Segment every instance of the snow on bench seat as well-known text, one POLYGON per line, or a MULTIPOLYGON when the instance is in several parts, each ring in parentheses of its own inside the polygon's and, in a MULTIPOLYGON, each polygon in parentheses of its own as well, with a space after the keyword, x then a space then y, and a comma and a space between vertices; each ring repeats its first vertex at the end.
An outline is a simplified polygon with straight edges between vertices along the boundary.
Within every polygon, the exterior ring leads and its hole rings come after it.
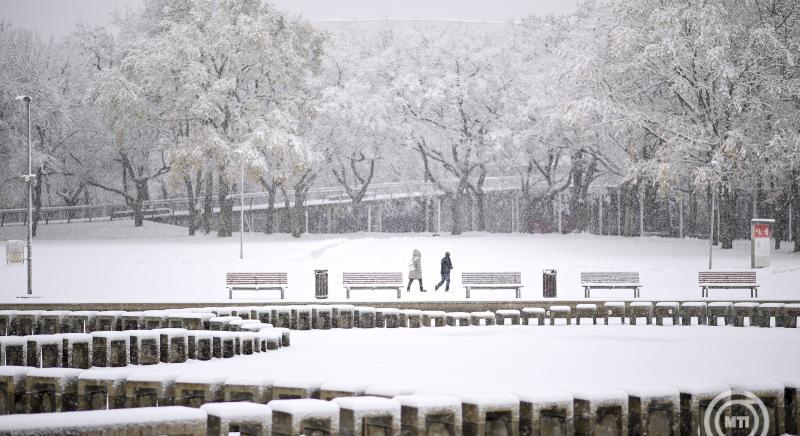
POLYGON ((340 430, 342 434, 357 435, 377 434, 396 435, 400 434, 401 420, 401 408, 400 403, 392 399, 368 396, 362 397, 346 397, 336 398, 331 401, 340 407, 340 430))
POLYGON ((344 272, 342 276, 342 284, 346 291, 346 298, 349 299, 351 289, 366 290, 396 289, 397 300, 401 298, 401 289, 403 286, 403 274, 400 272, 344 272))
POLYGON ((243 402, 210 403, 202 405, 200 409, 208 414, 207 423, 208 435, 227 435, 231 432, 236 431, 250 435, 271 435, 272 413, 272 409, 267 405, 241 401, 243 402))
POLYGON ((601 289, 630 289, 634 291, 634 298, 638 298, 641 285, 638 272, 603 271, 605 272, 581 272, 581 285, 584 289, 585 293, 584 297, 589 299, 591 290, 594 288, 601 289))
POLYGON ((469 299, 471 289, 514 289, 516 299, 522 298, 520 290, 522 288, 521 277, 521 272, 462 272, 462 278, 461 282, 464 287, 466 292, 466 298, 469 299))
POLYGON ((285 296, 285 290, 288 286, 288 274, 285 272, 230 272, 226 274, 226 285, 229 291, 229 299, 232 299, 233 291, 238 290, 250 290, 254 291, 267 290, 276 290, 280 291, 280 297, 282 301, 285 296))
POLYGON ((62 413, 38 413, 34 419, 26 415, 0 416, 0 426, 4 434, 20 436, 51 434, 83 434, 87 433, 104 434, 116 434, 123 429, 128 434, 151 434, 205 436, 207 416, 203 410, 172 406, 168 407, 128 409, 119 409, 107 411, 86 411, 62 413))
POLYGON ((751 298, 758 296, 757 272, 750 270, 741 270, 737 271, 698 271, 698 284, 701 289, 701 297, 709 297, 709 289, 749 289, 751 298))

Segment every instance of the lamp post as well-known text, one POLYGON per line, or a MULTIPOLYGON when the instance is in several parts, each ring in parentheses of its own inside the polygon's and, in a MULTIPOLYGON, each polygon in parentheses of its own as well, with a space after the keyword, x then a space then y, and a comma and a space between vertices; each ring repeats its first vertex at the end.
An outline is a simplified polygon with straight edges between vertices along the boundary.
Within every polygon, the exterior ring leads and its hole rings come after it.
POLYGON ((24 101, 26 105, 27 121, 28 159, 28 167, 27 174, 22 176, 23 179, 27 185, 27 276, 27 295, 19 298, 29 298, 33 297, 32 290, 32 203, 32 184, 36 176, 32 172, 32 155, 31 132, 31 97, 26 95, 16 96, 16 101, 24 101))
POLYGON ((240 259, 243 259, 243 244, 244 222, 244 154, 243 150, 239 149, 233 152, 238 155, 240 160, 240 259))

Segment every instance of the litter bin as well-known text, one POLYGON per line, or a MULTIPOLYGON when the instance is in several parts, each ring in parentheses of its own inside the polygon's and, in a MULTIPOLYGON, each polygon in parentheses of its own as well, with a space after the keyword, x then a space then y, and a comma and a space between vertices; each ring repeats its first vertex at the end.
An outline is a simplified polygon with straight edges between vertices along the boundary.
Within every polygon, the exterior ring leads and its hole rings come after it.
POLYGON ((328 299, 328 270, 315 270, 315 295, 316 299, 328 299))
POLYGON ((557 294, 557 271, 554 269, 544 269, 543 272, 543 298, 556 298, 557 294))
POLYGON ((23 263, 25 256, 25 242, 18 240, 10 240, 6 242, 6 254, 7 264, 23 263))

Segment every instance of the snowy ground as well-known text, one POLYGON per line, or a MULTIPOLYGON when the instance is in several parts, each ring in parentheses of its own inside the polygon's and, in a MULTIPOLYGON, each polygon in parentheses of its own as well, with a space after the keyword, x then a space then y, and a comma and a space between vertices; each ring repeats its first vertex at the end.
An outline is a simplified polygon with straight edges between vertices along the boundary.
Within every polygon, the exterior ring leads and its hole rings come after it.
POLYGON ((446 327, 414 329, 365 329, 292 332, 292 346, 275 352, 200 362, 137 367, 132 370, 187 375, 230 374, 239 377, 261 377, 390 386, 424 391, 461 392, 523 392, 578 389, 583 391, 634 386, 638 387, 701 386, 718 383, 739 384, 800 379, 800 348, 786 345, 800 343, 800 329, 761 328, 652 326, 558 326, 541 326, 446 327))
MULTIPOLYGON (((640 272, 643 285, 641 300, 698 300, 697 271, 707 269, 708 241, 690 239, 601 237, 587 234, 543 235, 469 233, 458 237, 411 234, 305 235, 298 240, 286 235, 245 234, 245 260, 239 260, 239 235, 221 240, 212 235, 187 237, 185 228, 147 222, 143 228, 135 228, 129 220, 108 222, 44 225, 34 245, 34 293, 41 296, 35 303, 68 302, 201 302, 228 301, 224 280, 225 273, 231 271, 285 271, 289 273, 288 301, 314 301, 314 269, 328 269, 330 273, 330 301, 342 301, 346 297, 341 285, 341 273, 345 271, 402 271, 405 275, 413 248, 422 250, 424 283, 429 292, 420 295, 415 282, 411 293, 402 292, 404 301, 464 300, 465 295, 460 283, 460 273, 466 271, 522 271, 523 281, 522 300, 541 300, 542 269, 558 269, 558 299, 583 299, 579 272, 595 270, 627 270, 640 272), (438 280, 438 262, 445 251, 451 251, 455 269, 450 293, 433 292, 433 286, 438 280)), ((773 254, 772 267, 758 270, 761 299, 800 300, 800 255, 791 252, 791 244, 784 244, 784 249, 773 254)), ((0 302, 20 302, 15 297, 25 291, 26 267, 3 265, 0 269, 0 302)), ((714 250, 714 267, 720 269, 741 269, 749 267, 749 241, 737 241, 733 250, 714 250)), ((351 301, 396 301, 394 290, 353 291, 351 301)), ((475 290, 472 300, 514 300, 514 290, 475 290)), ((0 226, 0 241, 24 238, 24 228, 20 226, 0 226)), ((593 299, 631 299, 632 291, 593 291, 593 299)), ((748 299, 747 290, 722 291, 711 292, 711 299, 748 299)), ((268 301, 276 296, 276 292, 241 293, 236 299, 268 301)))

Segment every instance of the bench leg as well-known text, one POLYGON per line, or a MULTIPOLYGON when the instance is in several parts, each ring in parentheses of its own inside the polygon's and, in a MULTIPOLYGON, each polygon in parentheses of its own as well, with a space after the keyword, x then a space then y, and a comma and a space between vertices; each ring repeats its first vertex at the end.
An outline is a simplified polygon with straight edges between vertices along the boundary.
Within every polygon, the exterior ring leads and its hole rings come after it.
POLYGON ((233 289, 229 288, 229 299, 233 300, 232 299, 232 290, 233 289))
POLYGON ((464 288, 466 289, 466 298, 469 299, 470 297, 470 288, 468 287, 464 288))
POLYGON ((285 296, 284 290, 282 287, 280 291, 281 295, 281 300, 283 300, 285 296))
POLYGON ((401 291, 399 287, 397 289, 396 287, 397 295, 397 299, 400 299, 401 297, 401 291))
POLYGON ((350 288, 346 288, 346 299, 349 299, 350 297, 350 288))
POLYGON ((516 288, 516 298, 519 299, 521 298, 521 295, 520 288, 516 288))

